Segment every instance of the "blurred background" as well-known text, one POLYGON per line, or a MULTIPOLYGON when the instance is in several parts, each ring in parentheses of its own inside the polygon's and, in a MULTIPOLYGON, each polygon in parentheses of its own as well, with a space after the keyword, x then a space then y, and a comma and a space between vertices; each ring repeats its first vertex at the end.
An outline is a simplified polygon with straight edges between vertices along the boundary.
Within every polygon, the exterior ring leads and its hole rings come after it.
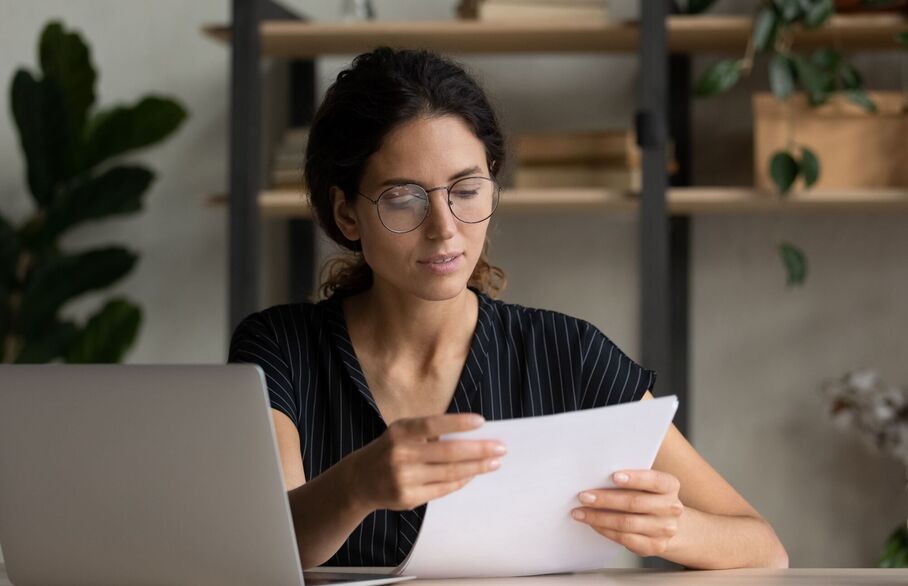
MULTIPOLYGON (((908 205, 899 210, 815 210, 805 213, 691 214, 689 438, 700 453, 773 525, 788 550, 791 567, 875 567, 888 536, 908 518, 905 469, 897 459, 869 450, 857 434, 839 431, 828 416, 830 399, 819 392, 823 383, 859 369, 874 369, 891 388, 908 386, 908 205), (777 243, 794 241, 809 263, 808 275, 801 285, 791 285, 777 243)), ((131 363, 223 363, 229 342, 227 207, 212 203, 210 195, 227 192, 230 107, 230 47, 202 33, 203 26, 230 23, 232 6, 226 0, 127 2, 112 0, 2 2, 0 69, 5 88, 0 97, 0 210, 10 223, 20 224, 34 209, 9 95, 16 69, 38 70, 37 41, 46 23, 56 19, 85 38, 98 73, 96 96, 98 104, 133 103, 148 93, 173 97, 188 114, 174 134, 136 157, 157 172, 138 214, 85 225, 67 233, 62 243, 74 250, 115 241, 137 252, 139 260, 128 276, 103 293, 87 294, 65 306, 64 314, 83 319, 114 291, 142 306, 142 327, 123 361, 131 363)), ((497 213, 490 228, 491 260, 509 274, 505 301, 558 310, 593 322, 634 358, 640 359, 637 213, 552 209, 537 213, 497 213)), ((629 128, 637 105, 639 76, 637 56, 633 53, 477 55, 454 56, 474 73, 496 105, 507 135, 629 128)), ((753 72, 722 95, 692 100, 692 184, 705 186, 753 186, 755 181, 753 93, 769 91, 766 59, 756 59, 753 72)), ((262 220, 260 306, 287 302, 286 222, 274 218, 262 220)), ((867 90, 907 92, 908 51, 847 51, 867 90)), ((376 20, 448 20, 457 18, 458 0, 373 0, 376 20)), ((262 102, 268 141, 278 143, 285 91, 279 79, 263 86, 262 102)), ((283 5, 318 22, 340 21, 345 7, 340 0, 284 0, 283 5)), ((317 96, 351 60, 352 54, 316 58, 317 96)), ((757 1, 718 0, 708 13, 752 15, 757 1)), ((619 21, 637 18, 638 2, 612 0, 607 18, 619 21)), ((694 78, 701 76, 718 58, 694 56, 694 78)), ((332 255, 334 247, 318 236, 318 259, 332 255)), ((266 78, 279 67, 268 58, 262 60, 266 78)), ((660 379, 655 395, 673 393, 660 379)), ((639 561, 629 553, 622 562, 633 567, 639 561)))

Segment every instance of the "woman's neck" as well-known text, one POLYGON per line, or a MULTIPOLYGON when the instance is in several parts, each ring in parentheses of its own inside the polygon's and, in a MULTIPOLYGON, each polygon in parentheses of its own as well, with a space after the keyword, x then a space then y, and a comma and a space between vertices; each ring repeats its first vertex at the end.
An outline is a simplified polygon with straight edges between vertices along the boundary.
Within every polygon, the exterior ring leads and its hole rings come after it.
POLYGON ((453 298, 439 301, 421 299, 376 281, 368 291, 343 299, 347 324, 351 334, 369 352, 373 361, 388 365, 406 365, 427 372, 433 370, 434 365, 452 360, 464 361, 478 318, 478 296, 467 288, 453 298))

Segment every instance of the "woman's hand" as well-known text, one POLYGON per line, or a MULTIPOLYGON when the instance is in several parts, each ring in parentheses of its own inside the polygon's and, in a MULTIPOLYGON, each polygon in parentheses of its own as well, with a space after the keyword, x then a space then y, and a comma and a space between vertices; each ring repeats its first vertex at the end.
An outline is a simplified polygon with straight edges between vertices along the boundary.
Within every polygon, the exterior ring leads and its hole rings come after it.
POLYGON ((438 441, 439 435, 476 429, 485 422, 478 414, 463 413, 399 419, 393 422, 382 435, 362 448, 349 455, 353 462, 351 485, 358 503, 370 511, 378 509, 405 510, 411 509, 460 489, 477 474, 489 472, 498 468, 498 460, 506 451, 500 442, 492 440, 454 440, 438 441))
POLYGON ((679 520, 684 508, 679 498, 680 481, 674 475, 654 470, 630 470, 614 473, 613 480, 619 488, 596 489, 584 491, 578 495, 578 500, 585 505, 572 510, 572 517, 587 524, 600 534, 620 544, 640 556, 655 556, 665 552, 671 539, 678 532, 679 520))

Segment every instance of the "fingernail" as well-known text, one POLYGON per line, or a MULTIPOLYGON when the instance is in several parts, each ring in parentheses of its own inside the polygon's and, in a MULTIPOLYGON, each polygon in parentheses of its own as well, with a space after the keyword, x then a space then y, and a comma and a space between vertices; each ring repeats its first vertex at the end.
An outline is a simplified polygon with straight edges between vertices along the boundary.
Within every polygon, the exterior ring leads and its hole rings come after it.
POLYGON ((500 460, 493 460, 489 462, 489 468, 494 470, 495 469, 499 468, 500 464, 500 460))
POLYGON ((479 425, 485 422, 485 420, 483 416, 479 415, 475 415, 470 418, 470 422, 474 425, 479 425))
POLYGON ((585 503, 591 503, 595 502, 596 498, 594 494, 588 492, 584 492, 579 495, 579 500, 585 503))
POLYGON ((501 455, 505 454, 507 450, 505 446, 501 445, 498 445, 493 448, 493 452, 496 454, 501 455))
POLYGON ((614 474, 614 478, 615 482, 619 483, 623 483, 627 482, 629 478, 627 474, 621 472, 614 474))
POLYGON ((574 510, 572 513, 573 518, 578 520, 582 520, 585 518, 585 514, 583 511, 579 510, 574 510))

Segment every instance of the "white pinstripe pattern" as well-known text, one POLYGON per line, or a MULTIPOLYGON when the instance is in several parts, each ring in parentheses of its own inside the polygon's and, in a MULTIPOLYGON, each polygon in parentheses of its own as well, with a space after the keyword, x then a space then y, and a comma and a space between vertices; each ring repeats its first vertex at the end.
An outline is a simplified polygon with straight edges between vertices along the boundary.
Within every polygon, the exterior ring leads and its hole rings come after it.
MULTIPOLYGON (((541 415, 637 400, 656 382, 656 374, 636 364, 591 323, 565 314, 494 300, 480 293, 479 316, 467 358, 446 413, 456 413, 476 410, 489 420, 541 415)), ((306 479, 311 479, 378 437, 386 428, 350 339, 338 296, 315 304, 305 303, 278 306, 247 316, 232 335, 228 362, 254 362, 264 370, 272 407, 286 413, 298 427, 306 479)), ((405 558, 416 539, 426 510, 426 504, 409 511, 376 510, 366 517, 326 565, 395 566, 405 558)))

